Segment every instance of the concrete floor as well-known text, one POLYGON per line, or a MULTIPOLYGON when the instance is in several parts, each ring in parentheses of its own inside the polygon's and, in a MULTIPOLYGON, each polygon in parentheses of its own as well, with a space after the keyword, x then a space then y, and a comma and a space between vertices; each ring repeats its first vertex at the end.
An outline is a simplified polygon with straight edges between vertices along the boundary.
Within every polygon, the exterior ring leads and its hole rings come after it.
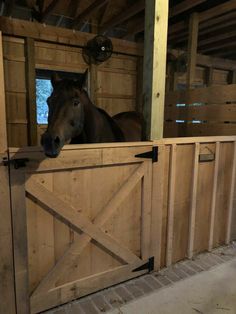
POLYGON ((155 314, 236 314, 236 256, 233 259, 206 272, 203 272, 196 275, 175 283, 175 284, 155 292, 108 312, 114 314, 155 314))

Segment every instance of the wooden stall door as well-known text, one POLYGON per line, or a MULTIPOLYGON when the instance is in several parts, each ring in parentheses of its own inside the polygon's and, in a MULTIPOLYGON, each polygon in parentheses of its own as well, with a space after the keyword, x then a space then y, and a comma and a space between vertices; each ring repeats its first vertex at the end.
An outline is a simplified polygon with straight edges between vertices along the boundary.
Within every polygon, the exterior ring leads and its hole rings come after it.
POLYGON ((43 153, 34 148, 11 150, 11 184, 14 236, 15 265, 16 277, 16 290, 19 313, 27 313, 27 301, 30 295, 30 309, 32 313, 37 313, 145 273, 153 266, 153 260, 150 255, 151 186, 152 182, 152 160, 135 156, 152 150, 150 143, 121 146, 107 145, 103 146, 82 146, 76 149, 69 147, 62 152, 58 158, 52 159, 45 158, 43 153))

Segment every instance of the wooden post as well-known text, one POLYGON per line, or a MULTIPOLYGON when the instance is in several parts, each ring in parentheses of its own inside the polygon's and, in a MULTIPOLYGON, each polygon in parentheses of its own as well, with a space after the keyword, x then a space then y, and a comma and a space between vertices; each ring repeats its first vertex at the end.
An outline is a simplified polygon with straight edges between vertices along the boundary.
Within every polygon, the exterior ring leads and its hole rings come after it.
POLYGON ((187 79, 187 89, 190 89, 195 79, 196 64, 197 56, 198 37, 198 33, 199 19, 198 13, 193 13, 191 16, 189 25, 189 29, 188 48, 188 53, 187 51, 188 56, 188 60, 187 79))
POLYGON ((14 279, 13 260, 12 237, 11 217, 10 200, 9 181, 8 168, 4 166, 2 162, 3 158, 7 158, 7 151, 8 147, 7 142, 6 119, 5 100, 4 78, 3 65, 2 42, 2 35, 0 31, 0 182, 1 180, 0 189, 0 261, 0 313, 9 313, 16 314, 15 302, 14 279))
MULTIPOLYGON (((92 101, 96 106, 97 100, 96 94, 97 92, 97 78, 98 66, 94 64, 91 64, 90 67, 90 81, 89 79, 90 87, 90 96, 92 101)), ((96 34, 98 34, 98 24, 97 20, 93 19, 91 21, 91 33, 96 34)))
POLYGON ((26 63, 26 73, 27 95, 27 108, 28 130, 28 144, 32 146, 37 144, 37 123, 36 102, 36 90, 35 83, 36 85, 35 78, 36 80, 35 71, 35 54, 34 39, 30 38, 26 38, 25 47, 26 63))
POLYGON ((146 0, 145 13, 145 27, 144 60, 143 86, 144 100, 144 109, 143 111, 146 123, 146 138, 152 140, 161 139, 163 136, 164 114, 165 91, 166 71, 167 38, 168 18, 168 12, 169 0, 146 0))

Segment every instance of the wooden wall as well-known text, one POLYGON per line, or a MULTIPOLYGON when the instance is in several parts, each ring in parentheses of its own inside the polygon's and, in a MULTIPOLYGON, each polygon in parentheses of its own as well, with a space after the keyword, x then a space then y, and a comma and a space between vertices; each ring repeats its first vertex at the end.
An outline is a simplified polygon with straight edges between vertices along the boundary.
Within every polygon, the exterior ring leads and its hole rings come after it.
POLYGON ((228 135, 236 135, 236 84, 231 84, 229 85, 224 85, 195 89, 184 91, 174 91, 166 94, 165 115, 165 137, 201 136, 228 135))
POLYGON ((229 239, 235 239, 236 221, 236 187, 235 183, 236 177, 236 144, 235 137, 215 137, 176 139, 165 139, 154 142, 159 148, 159 162, 153 166, 153 175, 155 179, 153 186, 153 220, 159 220, 159 227, 156 225, 153 232, 154 252, 158 250, 157 244, 161 237, 160 260, 161 267, 174 263, 187 257, 190 258, 197 253, 209 250, 210 251, 215 247, 229 243, 229 239), (200 161, 199 156, 204 159, 211 154, 212 160, 204 161, 200 161), (158 234, 160 229, 162 230, 161 235, 158 234))
MULTIPOLYGON (((81 48, 71 47, 64 45, 39 41, 35 41, 35 69, 45 69, 80 73, 90 67, 89 91, 96 105, 104 109, 111 115, 124 111, 131 111, 136 109, 137 99, 137 73, 138 57, 118 54, 114 54, 108 61, 98 66, 93 66, 89 67, 83 60, 81 48)), ((30 132, 30 123, 29 118, 30 106, 35 108, 36 102, 31 100, 30 105, 27 105, 27 91, 28 85, 27 81, 26 46, 26 40, 4 35, 3 40, 4 70, 5 76, 8 136, 9 146, 20 147, 29 145, 30 132)), ((40 135, 47 126, 37 126, 38 140, 39 141, 40 135)), ((34 116, 34 123, 36 128, 36 116, 34 116)))

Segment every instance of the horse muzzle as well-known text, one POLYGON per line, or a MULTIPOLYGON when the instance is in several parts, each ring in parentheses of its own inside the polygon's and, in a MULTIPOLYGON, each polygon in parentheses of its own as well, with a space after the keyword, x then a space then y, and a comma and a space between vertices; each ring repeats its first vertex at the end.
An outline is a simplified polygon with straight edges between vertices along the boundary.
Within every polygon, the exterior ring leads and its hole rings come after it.
POLYGON ((41 140, 41 144, 44 150, 44 152, 47 157, 54 158, 58 157, 62 148, 64 145, 64 140, 62 139, 58 136, 53 136, 48 132, 47 131, 42 135, 41 140))

